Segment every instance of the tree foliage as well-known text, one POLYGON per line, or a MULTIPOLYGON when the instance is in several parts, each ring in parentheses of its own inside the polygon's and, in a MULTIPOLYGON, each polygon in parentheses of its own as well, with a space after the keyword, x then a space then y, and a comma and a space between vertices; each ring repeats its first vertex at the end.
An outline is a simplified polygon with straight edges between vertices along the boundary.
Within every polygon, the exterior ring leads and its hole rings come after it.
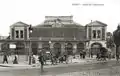
POLYGON ((118 47, 120 44, 120 26, 118 26, 117 31, 116 29, 113 33, 113 38, 114 42, 118 47))

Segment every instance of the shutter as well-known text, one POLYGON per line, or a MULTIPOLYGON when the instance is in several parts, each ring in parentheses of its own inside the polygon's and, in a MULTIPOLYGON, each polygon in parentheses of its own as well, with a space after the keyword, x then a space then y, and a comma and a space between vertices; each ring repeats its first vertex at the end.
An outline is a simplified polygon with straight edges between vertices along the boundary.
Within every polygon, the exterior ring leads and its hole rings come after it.
POLYGON ((24 38, 26 41, 27 37, 27 27, 25 27, 24 32, 24 38))
POLYGON ((88 34, 90 40, 91 38, 91 28, 90 26, 88 32, 89 36, 88 34))
POLYGON ((103 27, 102 30, 102 40, 105 40, 105 27, 103 27))
POLYGON ((10 37, 14 40, 15 35, 14 34, 14 28, 10 28, 13 30, 11 30, 12 34, 11 32, 12 36, 11 34, 12 37, 10 37))

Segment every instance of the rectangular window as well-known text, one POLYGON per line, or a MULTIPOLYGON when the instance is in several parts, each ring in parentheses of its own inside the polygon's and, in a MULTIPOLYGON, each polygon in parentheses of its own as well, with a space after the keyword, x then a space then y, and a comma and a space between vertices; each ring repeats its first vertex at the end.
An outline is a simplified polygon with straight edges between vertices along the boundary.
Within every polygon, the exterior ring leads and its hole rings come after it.
POLYGON ((97 30, 97 38, 100 38, 101 36, 101 31, 99 30, 97 30))
POLYGON ((16 38, 19 38, 19 31, 17 30, 15 31, 16 35, 16 38))
POLYGON ((96 30, 93 30, 93 38, 96 38, 96 30))
POLYGON ((20 38, 23 38, 23 30, 20 30, 20 38))

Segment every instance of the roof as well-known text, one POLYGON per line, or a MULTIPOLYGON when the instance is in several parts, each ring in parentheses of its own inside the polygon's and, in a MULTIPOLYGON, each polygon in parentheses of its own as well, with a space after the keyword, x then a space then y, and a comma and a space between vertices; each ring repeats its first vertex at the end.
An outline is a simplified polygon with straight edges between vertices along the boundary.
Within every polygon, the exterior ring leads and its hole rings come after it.
POLYGON ((78 27, 83 25, 77 23, 73 21, 73 17, 71 16, 48 16, 44 17, 46 18, 43 23, 40 24, 33 27, 78 27))
MULTIPOLYGON (((81 27, 83 25, 79 24, 61 24, 61 27, 81 27)), ((51 23, 51 25, 49 24, 40 24, 36 26, 34 26, 35 28, 48 27, 53 27, 51 23)), ((54 24, 53 23, 53 25, 54 25, 54 24)))
POLYGON ((95 21, 91 22, 86 25, 87 26, 106 26, 108 25, 100 21, 95 20, 97 21, 95 21))
POLYGON ((26 27, 24 26, 29 26, 29 25, 23 22, 19 21, 20 22, 17 22, 11 25, 13 27, 18 26, 22 27, 20 26, 26 27))
POLYGON ((55 27, 51 28, 47 27, 49 28, 33 28, 33 31, 30 36, 32 38, 37 38, 37 39, 41 38, 46 39, 52 38, 56 38, 60 39, 58 38, 63 39, 73 39, 74 37, 78 40, 81 39, 85 39, 85 31, 84 27, 78 27, 80 28, 76 27, 78 28, 73 28, 65 27, 67 28, 63 27, 57 28, 55 27))
POLYGON ((51 38, 54 39, 54 38, 59 40, 63 39, 65 40, 69 40, 74 39, 74 37, 79 40, 81 39, 85 39, 85 27, 80 24, 77 23, 73 21, 73 17, 71 16, 47 16, 44 18, 46 18, 43 23, 40 24, 33 27, 33 31, 30 37, 33 39, 42 39, 40 38, 44 39, 48 39, 47 40, 51 38))

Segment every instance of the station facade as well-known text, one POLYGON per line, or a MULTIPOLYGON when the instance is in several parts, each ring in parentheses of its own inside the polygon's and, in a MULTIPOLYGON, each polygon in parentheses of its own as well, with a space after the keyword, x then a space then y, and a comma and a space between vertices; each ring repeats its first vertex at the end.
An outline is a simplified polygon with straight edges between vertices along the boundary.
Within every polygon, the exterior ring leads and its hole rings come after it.
POLYGON ((62 54, 66 53, 71 54, 77 54, 85 49, 92 49, 92 51, 97 51, 95 50, 102 46, 105 47, 106 47, 106 36, 107 24, 103 23, 99 21, 92 21, 86 25, 84 26, 78 23, 77 23, 73 20, 73 16, 45 16, 45 18, 44 22, 38 25, 34 26, 32 26, 28 24, 21 22, 17 22, 10 26, 10 42, 8 43, 12 43, 16 45, 16 47, 15 51, 17 51, 21 53, 22 54, 29 54, 27 53, 37 54, 41 49, 45 51, 43 52, 49 51, 53 52, 57 54, 62 54), (31 29, 29 28, 31 27, 31 29))

